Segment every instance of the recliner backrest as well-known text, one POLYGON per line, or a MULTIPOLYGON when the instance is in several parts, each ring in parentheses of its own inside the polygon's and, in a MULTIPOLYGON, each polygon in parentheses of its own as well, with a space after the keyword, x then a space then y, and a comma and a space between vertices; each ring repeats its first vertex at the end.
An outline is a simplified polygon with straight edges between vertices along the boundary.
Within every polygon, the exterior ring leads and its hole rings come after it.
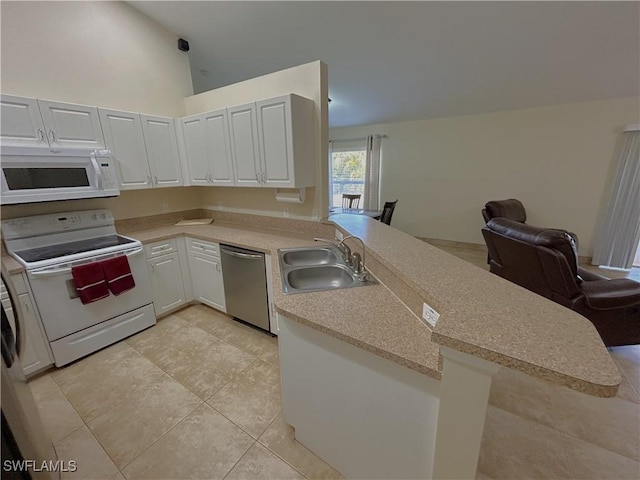
POLYGON ((522 286, 550 298, 552 292, 570 298, 579 293, 577 265, 577 253, 575 241, 567 231, 535 227, 501 217, 490 220, 482 230, 492 258, 492 271, 522 286))
POLYGON ((486 223, 487 222, 492 219, 502 217, 519 222, 524 223, 526 222, 526 211, 522 203, 516 199, 506 199, 508 200, 491 201, 487 202, 482 212, 486 223))

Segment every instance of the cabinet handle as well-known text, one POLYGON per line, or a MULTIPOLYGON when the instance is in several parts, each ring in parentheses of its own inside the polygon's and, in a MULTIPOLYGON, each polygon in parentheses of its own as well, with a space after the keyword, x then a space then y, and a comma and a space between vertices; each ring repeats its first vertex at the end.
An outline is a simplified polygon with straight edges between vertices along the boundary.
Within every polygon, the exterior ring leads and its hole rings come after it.
POLYGON ((158 186, 158 178, 155 174, 154 176, 154 182, 155 186, 158 186))
POLYGON ((57 140, 55 133, 52 129, 49 132, 50 143, 55 143, 57 140))
POLYGON ((256 179, 257 183, 261 183, 259 173, 256 172, 256 179))
POLYGON ((220 264, 217 264, 216 262, 216 269, 219 273, 220 269, 220 264))
POLYGON ((39 141, 40 142, 44 143, 47 142, 46 136, 45 132, 41 129, 38 129, 38 133, 39 141))
POLYGON ((25 312, 29 313, 30 311, 29 306, 29 302, 25 301, 24 303, 23 301, 23 305, 25 312))
POLYGON ((147 185, 152 186, 152 180, 151 176, 147 176, 147 185))
POLYGON ((152 272, 155 272, 155 266, 156 265, 152 264, 151 265, 152 272))
POLYGON ((261 174, 261 181, 263 184, 266 183, 265 180, 265 176, 263 172, 261 174))

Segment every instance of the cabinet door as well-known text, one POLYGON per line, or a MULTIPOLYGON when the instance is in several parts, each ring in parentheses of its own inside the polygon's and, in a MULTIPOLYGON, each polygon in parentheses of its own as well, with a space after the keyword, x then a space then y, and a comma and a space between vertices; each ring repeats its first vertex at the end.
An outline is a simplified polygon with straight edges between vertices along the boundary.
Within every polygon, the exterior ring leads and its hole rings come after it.
POLYGON ((8 145, 47 146, 48 144, 45 132, 45 128, 38 106, 37 100, 33 98, 28 98, 6 95, 0 95, 0 116, 1 120, 0 127, 0 144, 5 146, 8 145))
POLYGON ((192 285, 195 300, 196 300, 222 311, 226 311, 221 263, 219 258, 198 253, 190 252, 189 257, 192 285))
POLYGON ((99 114, 107 147, 114 155, 117 160, 120 190, 131 189, 141 189, 151 187, 151 177, 144 140, 140 115, 135 113, 103 109, 99 109, 99 114))
POLYGON ((228 108, 229 126, 230 130, 231 148, 237 186, 261 186, 261 173, 257 131, 255 104, 251 104, 228 108))
POLYGON ((147 261, 149 269, 154 307, 156 316, 162 315, 186 303, 186 299, 179 260, 178 253, 174 253, 153 258, 147 261))
POLYGON ((263 180, 264 186, 287 188, 292 188, 294 184, 293 145, 291 117, 291 105, 289 95, 263 101, 257 102, 257 114, 260 158, 262 162, 263 180))
POLYGON ((181 124, 183 135, 187 166, 188 170, 189 180, 192 185, 205 185, 209 184, 209 178, 210 170, 206 147, 206 142, 202 115, 195 115, 187 117, 181 119, 181 124))
POLYGON ((49 101, 38 99, 38 103, 51 148, 70 147, 81 147, 99 149, 105 149, 105 144, 99 118, 98 111, 96 107, 49 101))
POLYGON ((21 359, 25 376, 47 367, 53 363, 52 359, 50 355, 48 342, 40 326, 40 322, 35 312, 29 292, 18 295, 18 302, 20 311, 26 332, 26 337, 22 354, 21 359))
POLYGON ((183 185, 182 175, 179 158, 175 128, 172 118, 145 115, 141 115, 143 134, 148 156, 150 168, 153 178, 153 185, 159 187, 170 187, 183 185))
POLYGON ((211 183, 219 185, 234 185, 234 178, 232 161, 231 148, 228 129, 227 114, 226 110, 218 110, 220 111, 209 112, 203 115, 205 136, 207 152, 211 171, 211 183))

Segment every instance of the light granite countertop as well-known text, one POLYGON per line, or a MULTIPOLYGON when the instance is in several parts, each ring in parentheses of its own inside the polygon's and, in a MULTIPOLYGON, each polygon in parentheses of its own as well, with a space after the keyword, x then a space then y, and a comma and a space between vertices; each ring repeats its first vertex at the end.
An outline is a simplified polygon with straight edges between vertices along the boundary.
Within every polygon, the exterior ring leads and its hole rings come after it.
MULTIPOLYGON (((329 219, 345 233, 359 236, 366 244, 367 264, 382 283, 373 286, 329 291, 288 294, 282 292, 277 249, 314 244, 309 234, 220 223, 194 226, 166 226, 134 231, 118 230, 123 234, 147 243, 184 235, 206 240, 237 245, 271 254, 275 306, 278 312, 292 319, 387 359, 435 378, 441 378, 439 344, 461 351, 594 396, 609 397, 615 395, 621 380, 619 371, 590 321, 580 315, 402 232, 364 216, 334 215, 329 219), (416 314, 423 300, 440 312, 440 319, 433 332, 416 314)), ((23 269, 13 258, 3 255, 2 260, 12 274, 23 269)))
POLYGON ((367 253, 404 280, 408 288, 412 289, 441 314, 432 336, 434 342, 594 396, 610 397, 615 395, 621 380, 620 373, 592 323, 583 316, 391 227, 363 216, 349 215, 335 215, 330 217, 344 232, 361 237, 367 246, 367 253))
POLYGON ((192 226, 170 226, 130 232, 124 231, 119 232, 147 243, 158 241, 181 235, 222 243, 227 243, 268 253, 272 256, 272 276, 275 306, 278 312, 292 319, 387 359, 437 379, 441 378, 438 345, 430 341, 431 331, 382 283, 370 286, 338 290, 291 294, 286 294, 282 291, 279 265, 277 258, 277 249, 316 244, 309 235, 292 232, 270 230, 217 222, 210 225, 192 226))

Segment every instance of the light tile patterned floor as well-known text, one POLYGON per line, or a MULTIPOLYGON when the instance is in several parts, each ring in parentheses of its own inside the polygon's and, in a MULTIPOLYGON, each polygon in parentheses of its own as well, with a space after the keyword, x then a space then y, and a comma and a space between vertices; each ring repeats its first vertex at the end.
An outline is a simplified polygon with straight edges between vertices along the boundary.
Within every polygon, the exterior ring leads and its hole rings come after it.
MULTIPOLYGON (((280 416, 279 364, 276 339, 234 321, 212 309, 200 305, 186 308, 159 321, 158 325, 62 369, 41 376, 29 383, 61 459, 78 461, 79 470, 62 478, 91 479, 264 479, 339 479, 341 475, 295 440, 293 430, 280 416)), ((612 353, 625 379, 616 398, 608 399, 593 398, 504 368, 499 372, 493 384, 479 464, 478 479, 544 478, 549 479, 639 479, 640 471, 640 346, 612 348, 612 353)), ((486 269, 486 254, 480 251, 445 248, 449 252, 486 269)))
POLYGON ((55 370, 32 380, 30 384, 45 424, 61 459, 78 461, 78 472, 64 474, 63 478, 86 479, 264 479, 343 478, 337 472, 294 439, 293 430, 281 420, 278 350, 276 339, 240 323, 208 307, 200 305, 189 307, 159 321, 156 326, 61 369, 55 370))

